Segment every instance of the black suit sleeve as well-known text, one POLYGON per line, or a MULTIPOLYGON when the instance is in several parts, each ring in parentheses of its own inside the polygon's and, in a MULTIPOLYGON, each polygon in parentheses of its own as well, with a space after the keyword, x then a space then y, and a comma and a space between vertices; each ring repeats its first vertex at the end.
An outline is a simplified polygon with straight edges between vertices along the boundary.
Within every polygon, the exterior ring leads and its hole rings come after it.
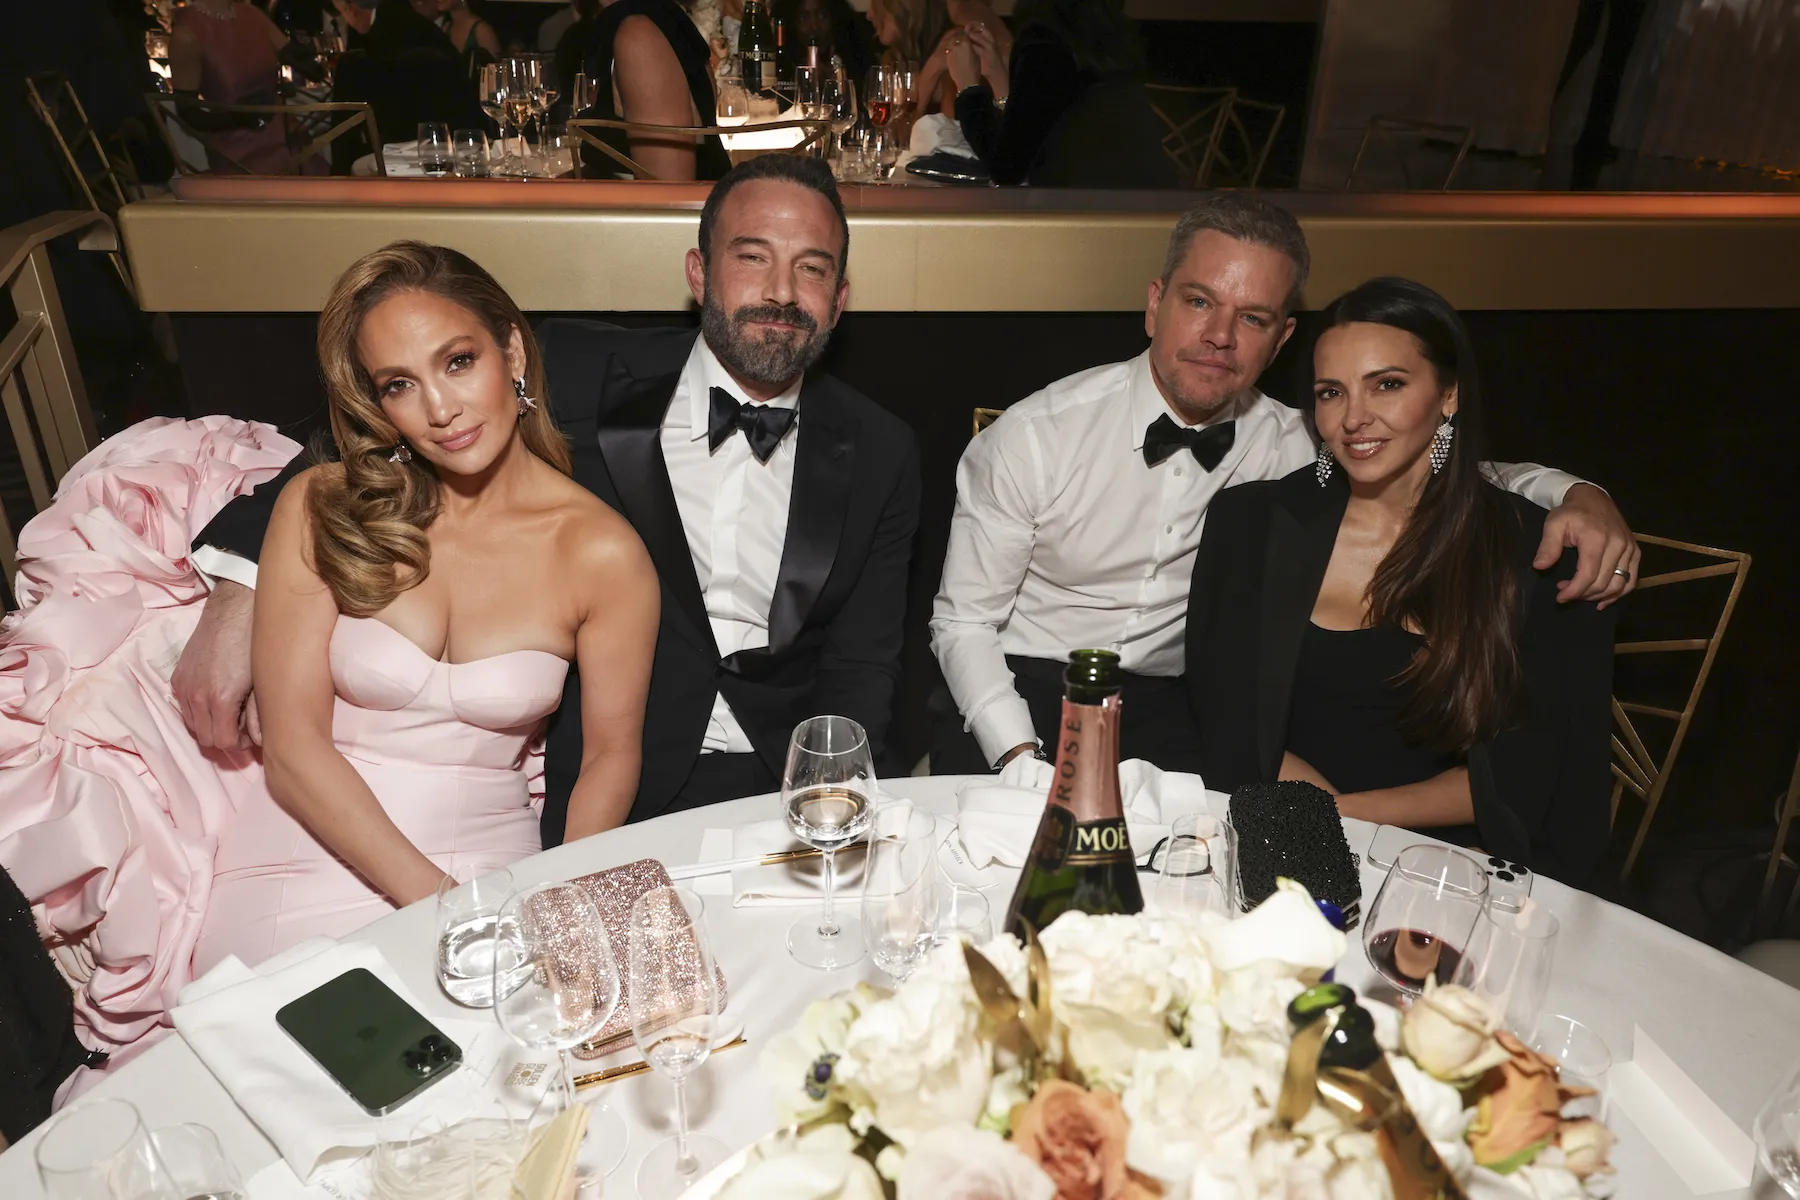
POLYGON ((1592 603, 1557 604, 1554 584, 1573 575, 1576 555, 1571 549, 1553 575, 1536 579, 1522 647, 1528 687, 1528 707, 1524 723, 1471 750, 1469 761, 1471 792, 1485 847, 1574 886, 1584 886, 1598 866, 1609 836, 1611 698, 1615 609, 1600 612, 1592 603))
POLYGON ((1082 82, 1074 57, 1062 43, 1051 35, 1029 30, 1016 41, 1009 65, 1010 96, 1004 111, 996 105, 991 90, 983 83, 963 90, 956 98, 956 117, 968 141, 997 184, 1024 183, 1053 128, 1082 91, 1082 82))
POLYGON ((895 486, 877 520, 869 553, 853 590, 832 620, 819 656, 810 707, 811 713, 846 715, 858 721, 867 733, 878 770, 893 766, 886 763, 887 738, 899 676, 912 548, 919 519, 921 495, 920 459, 916 442, 909 437, 905 457, 895 486))
POLYGON ((276 502, 285 486, 311 464, 311 456, 303 451, 292 459, 280 474, 227 504, 195 538, 193 549, 208 545, 254 562, 259 562, 261 548, 276 502))

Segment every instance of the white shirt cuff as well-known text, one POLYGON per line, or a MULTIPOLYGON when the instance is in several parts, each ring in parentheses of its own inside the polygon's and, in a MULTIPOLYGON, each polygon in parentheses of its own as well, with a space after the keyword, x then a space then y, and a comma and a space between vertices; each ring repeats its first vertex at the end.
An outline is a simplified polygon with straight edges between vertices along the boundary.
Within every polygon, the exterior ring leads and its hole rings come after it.
POLYGON ((967 727, 974 735, 985 759, 990 765, 996 763, 1008 750, 1025 743, 1038 743, 1028 704, 1015 693, 1009 692, 993 698, 969 717, 967 727))
POLYGON ((192 551, 190 561, 198 572, 205 578, 209 589, 220 579, 228 580, 255 591, 257 584, 258 564, 236 554, 207 544, 192 551))

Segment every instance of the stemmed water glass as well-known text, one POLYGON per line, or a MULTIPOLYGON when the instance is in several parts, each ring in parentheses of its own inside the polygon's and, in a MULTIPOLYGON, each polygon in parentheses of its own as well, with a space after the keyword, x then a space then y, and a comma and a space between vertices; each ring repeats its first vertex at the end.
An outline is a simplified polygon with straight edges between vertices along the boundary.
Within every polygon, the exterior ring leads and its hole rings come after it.
POLYGON ((1483 864, 1470 855, 1447 846, 1420 844, 1402 850, 1387 873, 1364 925, 1365 948, 1372 965, 1389 984, 1408 996, 1420 994, 1428 976, 1443 984, 1451 982, 1488 898, 1488 878, 1483 864))
POLYGON ((792 735, 780 794, 787 825, 798 839, 822 853, 823 908, 818 918, 803 918, 791 927, 787 940, 791 955, 804 966, 833 971, 860 961, 865 951, 860 923, 853 917, 840 920, 834 909, 837 850, 866 836, 875 810, 875 777, 867 735, 857 721, 841 716, 816 716, 799 723, 792 735))
POLYGON ((708 1059, 717 1031, 720 1004, 714 962, 703 921, 704 907, 701 897, 682 887, 658 887, 647 892, 634 903, 629 922, 629 1010, 633 1016, 633 1039, 648 1064, 674 1085, 676 1135, 648 1150, 635 1179, 642 1200, 671 1200, 729 1157, 730 1150, 717 1138, 689 1132, 685 1080, 708 1059))
POLYGON ((517 168, 530 156, 524 126, 535 110, 535 96, 541 89, 541 62, 531 56, 515 55, 504 60, 501 65, 505 89, 505 102, 511 122, 519 130, 519 145, 516 164, 510 154, 507 161, 517 168))
POLYGON ((575 75, 570 91, 571 117, 578 117, 592 108, 597 102, 597 82, 585 73, 575 75))
POLYGON ((875 965, 899 984, 905 981, 933 946, 940 900, 938 879, 936 826, 932 816, 906 805, 897 805, 877 814, 869 842, 863 877, 862 920, 864 937, 875 965))
POLYGON ((1800 1069, 1795 1069, 1773 1091, 1755 1118, 1753 1136, 1761 1167, 1787 1196, 1800 1200, 1800 1069))
MULTIPOLYGON (((570 1051, 600 1033, 620 1001, 620 978, 607 931, 588 893, 577 884, 545 884, 516 894, 501 907, 495 928, 493 1006, 502 1029, 528 1048, 556 1051, 561 1057, 564 1106, 576 1104, 570 1051)), ((623 1120, 602 1103, 591 1104, 588 1130, 576 1176, 591 1181, 615 1169, 624 1158, 627 1134, 623 1120)))
POLYGON ((510 108, 508 104, 506 62, 495 62, 481 66, 478 84, 480 105, 488 117, 496 123, 502 160, 507 152, 507 133, 509 126, 510 108))

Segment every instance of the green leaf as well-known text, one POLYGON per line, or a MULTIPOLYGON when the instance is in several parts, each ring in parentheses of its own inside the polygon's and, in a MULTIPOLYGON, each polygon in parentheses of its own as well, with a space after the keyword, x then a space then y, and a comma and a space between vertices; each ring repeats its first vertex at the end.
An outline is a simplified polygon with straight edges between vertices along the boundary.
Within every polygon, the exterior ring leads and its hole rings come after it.
POLYGON ((1551 1141, 1552 1137, 1547 1137, 1498 1162, 1483 1162, 1479 1164, 1499 1174, 1509 1174, 1524 1166, 1532 1163, 1535 1159, 1551 1141))

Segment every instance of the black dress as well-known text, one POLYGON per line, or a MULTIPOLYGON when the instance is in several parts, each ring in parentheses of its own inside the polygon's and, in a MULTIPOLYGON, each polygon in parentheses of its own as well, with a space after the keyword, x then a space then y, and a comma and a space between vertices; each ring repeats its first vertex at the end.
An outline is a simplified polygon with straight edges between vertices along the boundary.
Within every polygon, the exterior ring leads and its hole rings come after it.
POLYGON ((966 88, 956 97, 955 118, 995 183, 1058 187, 1158 189, 1177 187, 1175 167, 1163 150, 1155 115, 1141 81, 1127 76, 1103 76, 1081 68, 1069 46, 1056 33, 1041 25, 1029 25, 1018 34, 1009 62, 1010 98, 1002 111, 985 83, 966 88))
MULTIPOLYGON (((1326 629, 1309 622, 1302 636, 1287 727, 1287 749, 1310 765, 1343 794, 1418 784, 1460 764, 1460 757, 1411 744, 1399 732, 1398 718, 1407 698, 1405 688, 1397 680, 1423 642, 1418 635, 1389 625, 1346 631, 1326 629)), ((1461 845, 1476 845, 1477 831, 1473 824, 1427 829, 1429 835, 1461 845)))
MULTIPOLYGON (((654 22, 676 54, 701 126, 714 126, 716 113, 710 73, 710 49, 688 14, 673 0, 618 0, 601 11, 595 19, 582 56, 582 69, 595 85, 596 102, 593 108, 576 116, 618 120, 624 119, 613 107, 614 42, 620 25, 630 16, 646 16, 654 22)), ((696 179, 717 180, 730 168, 729 158, 717 136, 706 136, 696 146, 696 179)), ((582 166, 586 175, 603 178, 624 174, 624 169, 611 157, 584 145, 582 166)), ((594 130, 595 135, 629 157, 629 139, 623 130, 594 130)))

